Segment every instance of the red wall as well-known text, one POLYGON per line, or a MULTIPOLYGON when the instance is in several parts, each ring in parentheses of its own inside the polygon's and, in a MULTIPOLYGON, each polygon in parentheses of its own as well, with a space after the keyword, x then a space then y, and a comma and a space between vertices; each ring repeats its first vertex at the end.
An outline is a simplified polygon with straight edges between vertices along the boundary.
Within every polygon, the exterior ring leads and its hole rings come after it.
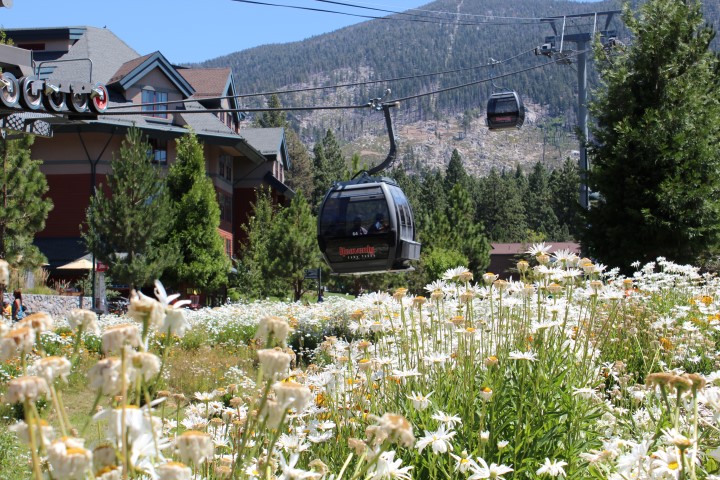
MULTIPOLYGON (((85 222, 86 212, 91 194, 91 176, 87 174, 68 174, 66 175, 48 175, 47 180, 49 188, 48 196, 52 199, 54 206, 48 216, 45 229, 36 236, 40 237, 80 237, 80 224, 85 222)), ((97 184, 105 183, 105 175, 97 175, 97 184)))

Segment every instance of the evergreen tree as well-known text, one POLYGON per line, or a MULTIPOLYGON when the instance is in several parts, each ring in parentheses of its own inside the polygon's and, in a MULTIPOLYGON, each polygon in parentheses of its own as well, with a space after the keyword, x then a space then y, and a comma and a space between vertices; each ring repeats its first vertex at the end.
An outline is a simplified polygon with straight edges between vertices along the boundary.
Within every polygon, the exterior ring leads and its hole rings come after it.
POLYGON ((269 271, 270 259, 270 237, 276 215, 269 189, 261 188, 256 191, 257 196, 252 208, 252 214, 241 227, 246 235, 246 240, 237 262, 239 290, 245 293, 248 298, 261 298, 272 294, 276 291, 274 279, 270 278, 269 271))
MULTIPOLYGON (((34 140, 34 136, 26 135, 16 140, 0 139, 0 152, 3 164, 0 185, 2 199, 0 199, 0 259, 6 260, 12 267, 25 266, 30 267, 39 265, 43 258, 38 249, 32 244, 35 234, 44 228, 47 216, 53 205, 49 198, 42 198, 48 189, 46 178, 40 170, 40 161, 31 159, 30 147, 34 140)), ((0 298, 4 286, 0 283, 0 298)))
POLYGON ((562 234, 557 240, 567 240, 577 239, 582 226, 581 207, 578 200, 580 179, 579 170, 577 163, 570 159, 566 159, 561 168, 553 170, 550 175, 549 184, 551 195, 551 206, 558 220, 560 226, 563 231, 568 231, 567 235, 562 234))
POLYGON ((288 153, 291 164, 286 183, 297 192, 302 192, 308 196, 313 194, 313 182, 312 159, 307 149, 295 131, 288 127, 285 131, 285 136, 288 153))
POLYGON ((633 261, 651 261, 661 255, 680 263, 694 262, 717 251, 720 229, 720 118, 720 60, 709 48, 715 33, 711 27, 703 24, 700 2, 692 1, 649 0, 640 5, 637 17, 627 8, 624 14, 624 21, 633 35, 633 43, 628 47, 607 52, 598 47, 596 57, 606 59, 598 65, 605 88, 598 92, 589 109, 597 121, 592 130, 590 188, 601 195, 602 200, 587 212, 588 229, 582 237, 591 254, 607 264, 627 269, 633 261))
POLYGON ((170 277, 176 282, 206 291, 214 291, 227 284, 227 277, 230 267, 230 261, 225 252, 224 241, 218 231, 220 224, 220 210, 212 181, 206 174, 203 149, 193 131, 178 139, 177 145, 177 160, 171 167, 167 179, 168 192, 174 211, 174 224, 169 236, 171 242, 179 246, 180 261, 169 269, 170 277))
POLYGON ((453 186, 459 183, 467 187, 468 175, 464 167, 462 158, 457 149, 454 149, 446 170, 444 184, 445 190, 449 192, 453 186))
POLYGON ((275 110, 264 111, 257 121, 257 126, 264 128, 274 128, 276 127, 287 128, 287 120, 286 113, 281 110, 282 106, 277 94, 272 94, 268 100, 267 108, 275 110))
POLYGON ((178 259, 176 246, 166 240, 173 223, 172 210, 160 169, 151 163, 150 146, 143 138, 140 129, 131 128, 121 146, 119 155, 112 160, 112 174, 108 177, 107 196, 102 183, 91 200, 86 219, 88 228, 83 236, 90 250, 99 260, 108 265, 113 279, 137 288, 151 284, 154 279, 160 278, 164 271, 178 259))
POLYGON ((497 170, 493 168, 488 176, 481 179, 479 183, 479 192, 477 196, 477 221, 483 224, 490 239, 496 242, 519 242, 523 240, 526 234, 527 226, 525 208, 515 180, 512 176, 498 174, 497 170))
POLYGON ((489 263, 489 256, 490 246, 485 234, 482 224, 475 222, 475 208, 466 188, 461 184, 456 184, 450 191, 446 208, 442 210, 436 210, 430 223, 424 229, 424 243, 423 248, 442 248, 449 251, 454 250, 468 259, 468 268, 479 278, 489 263))
POLYGON ((294 301, 299 301, 305 291, 304 284, 304 270, 316 266, 320 263, 319 251, 316 238, 316 219, 312 214, 310 206, 302 193, 298 193, 292 200, 289 206, 283 209, 276 215, 269 238, 273 254, 270 259, 269 274, 292 288, 294 301))
POLYGON ((532 230, 543 235, 545 239, 552 241, 556 241, 560 231, 558 220, 552 207, 552 194, 549 183, 549 174, 547 170, 541 162, 537 162, 530 173, 527 178, 528 189, 525 198, 525 208, 528 227, 532 230))
POLYGON ((345 160, 340 147, 332 131, 328 129, 322 141, 316 144, 313 151, 314 155, 313 189, 312 200, 313 210, 316 212, 325 195, 334 182, 346 180, 348 176, 345 160))

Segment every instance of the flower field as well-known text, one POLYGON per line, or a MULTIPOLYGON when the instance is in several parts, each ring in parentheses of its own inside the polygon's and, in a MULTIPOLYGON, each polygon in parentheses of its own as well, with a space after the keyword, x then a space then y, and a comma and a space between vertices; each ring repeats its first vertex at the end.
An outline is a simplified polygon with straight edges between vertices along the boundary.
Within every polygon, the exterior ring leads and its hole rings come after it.
POLYGON ((60 320, 38 313, 2 330, 0 349, 3 403, 21 413, 9 426, 22 453, 18 468, 28 468, 24 477, 0 470, 0 478, 103 479, 472 479, 517 479, 562 477, 580 479, 720 479, 720 369, 717 346, 720 322, 720 279, 660 258, 626 277, 563 251, 548 256, 544 243, 531 248, 532 262, 518 262, 519 281, 504 280, 489 272, 477 280, 464 268, 451 269, 421 292, 370 293, 353 300, 332 298, 314 306, 266 301, 188 312, 157 283, 156 298, 134 295, 127 316, 97 316, 78 309, 60 320), (253 361, 231 365, 213 388, 189 392, 173 391, 172 364, 194 347, 242 355, 253 361), (69 418, 63 399, 80 388, 93 392, 92 407, 80 423, 69 418))

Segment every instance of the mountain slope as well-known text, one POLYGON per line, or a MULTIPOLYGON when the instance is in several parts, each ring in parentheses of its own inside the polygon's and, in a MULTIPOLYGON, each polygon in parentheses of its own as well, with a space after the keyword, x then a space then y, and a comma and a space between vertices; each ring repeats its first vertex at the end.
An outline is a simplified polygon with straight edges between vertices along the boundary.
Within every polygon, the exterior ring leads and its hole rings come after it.
MULTIPOLYGON (((400 80, 340 88, 307 91, 280 95, 282 106, 362 105, 391 87, 393 99, 412 97, 523 70, 494 82, 500 87, 517 90, 523 97, 530 112, 522 131, 490 134, 484 126, 485 103, 494 86, 488 82, 407 100, 393 113, 400 146, 400 160, 412 165, 441 166, 449 160, 452 149, 458 148, 470 172, 483 175, 493 166, 501 168, 543 160, 550 163, 559 163, 577 148, 577 142, 567 135, 574 133, 577 98, 576 64, 564 65, 553 64, 531 69, 549 62, 547 57, 534 55, 532 50, 553 33, 548 23, 534 20, 508 20, 500 17, 530 18, 547 17, 620 9, 620 3, 613 0, 589 3, 567 1, 505 0, 439 0, 424 6, 425 10, 463 13, 460 21, 446 20, 446 25, 392 20, 372 20, 299 42, 261 46, 204 62, 207 67, 228 66, 233 69, 239 93, 247 93, 363 82, 370 80, 404 78, 400 80), (463 69, 452 74, 430 76, 422 74, 463 69), (488 65, 490 60, 511 59, 494 67, 488 65), (485 20, 486 24, 470 26, 461 23, 476 23, 485 20), (477 15, 493 15, 491 19, 477 15)), ((382 156, 386 143, 383 116, 368 109, 293 111, 289 116, 305 141, 310 145, 331 128, 337 137, 348 143, 347 152, 361 152, 368 161, 382 156)), ((567 20, 566 34, 592 31, 591 18, 583 21, 567 20)), ((262 105, 265 97, 244 98, 247 107, 262 105)), ((622 39, 622 27, 617 14, 611 25, 622 39)), ((571 42, 563 47, 566 51, 575 47, 571 42)), ((712 0, 713 9, 720 2, 712 0)))

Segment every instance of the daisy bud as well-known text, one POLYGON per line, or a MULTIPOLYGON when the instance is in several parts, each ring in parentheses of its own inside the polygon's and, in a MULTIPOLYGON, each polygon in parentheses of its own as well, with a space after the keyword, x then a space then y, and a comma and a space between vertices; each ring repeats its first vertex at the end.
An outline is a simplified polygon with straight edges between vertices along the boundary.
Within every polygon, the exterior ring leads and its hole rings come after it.
POLYGON ((82 479, 87 478, 87 473, 90 471, 92 463, 92 453, 83 447, 83 444, 75 439, 67 438, 55 441, 47 448, 48 461, 52 467, 53 476, 56 478, 67 479, 82 479))
POLYGON ((66 382, 71 370, 71 363, 66 357, 51 356, 38 359, 34 364, 34 370, 37 375, 42 377, 46 380, 48 384, 53 384, 56 379, 60 378, 66 382))
POLYGON ((524 260, 521 260, 517 262, 517 268, 519 272, 524 273, 528 270, 529 266, 529 264, 528 262, 524 260))
POLYGON ((103 351, 105 354, 118 352, 126 345, 133 347, 137 347, 141 345, 141 339, 138 327, 134 324, 120 324, 107 327, 102 335, 102 341, 103 351))
POLYGON ((487 285, 491 284, 497 280, 499 276, 490 272, 486 272, 488 273, 483 274, 482 278, 484 283, 487 285))
POLYGON ((53 321, 52 317, 48 314, 44 312, 40 312, 31 314, 21 320, 17 322, 16 327, 22 327, 27 326, 34 330, 36 333, 40 333, 51 330, 53 325, 53 321))
POLYGON ((290 330, 288 322, 281 318, 276 316, 266 316, 260 320, 255 337, 263 342, 266 342, 274 338, 280 343, 284 345, 290 330))
POLYGON ((179 462, 169 462, 157 467, 156 471, 159 480, 192 480, 192 469, 184 464, 179 462))
POLYGON ((293 408, 298 412, 302 411, 307 405, 312 397, 312 393, 307 386, 291 381, 286 382, 279 382, 272 386, 276 396, 277 401, 286 408, 293 408))
POLYGON ((49 391, 48 384, 44 378, 36 376, 24 376, 13 379, 8 383, 7 392, 4 399, 8 403, 20 403, 26 401, 33 402, 42 397, 46 396, 49 391))
POLYGON ((34 346, 36 337, 35 332, 32 328, 25 326, 20 327, 16 326, 4 335, 0 341, 0 361, 5 361, 19 354, 26 354, 31 352, 34 346))
POLYGON ((480 389, 480 395, 483 400, 486 401, 490 400, 493 394, 493 390, 490 388, 486 386, 485 386, 480 389))
MULTIPOLYGON (((93 366, 88 371, 89 386, 94 390, 101 390, 104 395, 116 395, 121 393, 122 383, 121 360, 116 357, 109 357, 99 361, 93 366)), ((126 380, 129 380, 126 375, 126 380)))
POLYGON ((276 349, 264 349, 257 352, 259 361, 265 375, 270 377, 287 372, 290 364, 291 358, 288 354, 278 348, 276 349))
POLYGON ((390 413, 386 413, 378 420, 378 424, 384 432, 386 432, 390 440, 406 447, 411 447, 415 442, 412 426, 404 416, 390 413))
POLYGON ((147 352, 137 352, 132 355, 132 362, 133 368, 137 370, 143 380, 147 382, 149 380, 159 373, 161 363, 160 359, 157 355, 147 352))
POLYGON ((117 460, 116 450, 112 445, 106 444, 96 447, 93 451, 93 467, 96 472, 104 469, 108 467, 112 467, 116 466, 117 460))
POLYGON ((67 320, 70 326, 74 330, 81 330, 84 332, 90 332, 96 334, 100 333, 97 324, 97 314, 91 310, 81 309, 74 309, 67 315, 67 320))
POLYGON ((23 421, 21 421, 8 427, 9 430, 15 433, 20 441, 27 445, 30 445, 30 425, 35 431, 36 439, 40 438, 42 444, 47 445, 53 440, 55 435, 53 427, 49 425, 47 421, 43 419, 37 420, 31 419, 29 424, 23 421))

